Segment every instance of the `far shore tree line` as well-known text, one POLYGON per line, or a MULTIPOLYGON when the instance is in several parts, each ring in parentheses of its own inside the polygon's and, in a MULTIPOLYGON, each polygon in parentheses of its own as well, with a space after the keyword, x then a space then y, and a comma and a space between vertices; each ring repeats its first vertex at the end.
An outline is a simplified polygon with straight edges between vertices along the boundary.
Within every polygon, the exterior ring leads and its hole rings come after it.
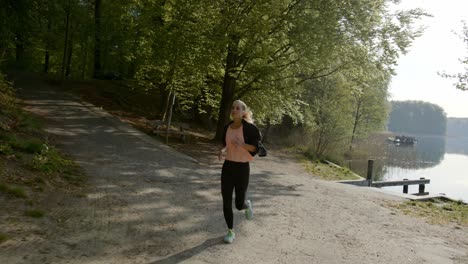
POLYGON ((216 138, 220 138, 223 127, 229 118, 230 106, 235 99, 242 99, 253 109, 255 122, 266 128, 280 124, 286 119, 299 126, 307 136, 311 152, 319 156, 346 150, 357 139, 385 127, 389 110, 388 88, 398 57, 406 52, 413 40, 421 34, 421 29, 413 27, 415 21, 426 15, 421 9, 401 11, 394 7, 400 1, 390 0, 324 0, 314 1, 292 0, 133 0, 120 1, 100 0, 3 0, 0 11, 0 65, 5 72, 12 69, 37 72, 60 79, 118 79, 130 83, 134 88, 143 90, 149 94, 158 94, 162 105, 162 118, 166 119, 174 104, 193 118, 202 115, 217 123, 216 138))
POLYGON ((388 130, 397 133, 406 133, 422 135, 439 135, 443 136, 446 135, 447 127, 447 116, 444 110, 439 106, 431 103, 419 101, 391 101, 391 110, 388 123, 388 130))

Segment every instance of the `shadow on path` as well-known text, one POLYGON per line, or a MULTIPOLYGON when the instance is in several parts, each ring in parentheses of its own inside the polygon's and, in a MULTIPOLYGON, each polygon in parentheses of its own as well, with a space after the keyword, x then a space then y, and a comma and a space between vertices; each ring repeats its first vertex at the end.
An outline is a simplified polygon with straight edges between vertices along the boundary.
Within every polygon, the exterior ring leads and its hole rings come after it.
POLYGON ((220 245, 224 243, 223 240, 223 236, 219 237, 208 239, 206 241, 199 245, 183 251, 166 258, 149 263, 152 264, 172 264, 181 262, 191 258, 199 254, 207 249, 216 245, 220 245))

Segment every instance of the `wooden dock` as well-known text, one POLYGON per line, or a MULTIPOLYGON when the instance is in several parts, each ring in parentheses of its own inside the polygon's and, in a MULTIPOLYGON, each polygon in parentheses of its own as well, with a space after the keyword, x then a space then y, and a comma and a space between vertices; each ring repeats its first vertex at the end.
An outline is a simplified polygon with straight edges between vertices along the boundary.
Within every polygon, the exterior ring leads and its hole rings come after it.
POLYGON ((430 179, 423 178, 410 180, 406 179, 393 181, 373 181, 373 168, 374 160, 369 160, 368 165, 367 176, 365 180, 349 181, 339 181, 342 183, 371 187, 375 187, 379 188, 384 187, 399 186, 403 186, 403 193, 408 195, 408 185, 419 185, 418 192, 412 195, 422 196, 429 195, 429 193, 425 191, 425 185, 430 183, 430 179))
POLYGON ((418 193, 414 194, 420 196, 430 194, 427 192, 425 192, 425 184, 429 184, 430 183, 430 179, 420 178, 421 179, 410 180, 406 179, 394 181, 373 181, 373 168, 374 160, 368 160, 368 167, 367 176, 366 180, 368 181, 368 186, 371 187, 377 187, 379 188, 384 187, 399 186, 403 186, 403 193, 408 194, 408 186, 411 185, 419 185, 419 188, 418 193))
POLYGON ((418 180, 411 180, 405 179, 397 181, 381 181, 371 182, 371 187, 377 187, 379 188, 384 187, 399 186, 403 186, 403 193, 407 194, 408 192, 408 186, 411 185, 419 185, 419 188, 418 193, 413 194, 416 195, 428 195, 429 193, 425 191, 425 184, 429 184, 430 183, 430 179, 421 178, 418 180))

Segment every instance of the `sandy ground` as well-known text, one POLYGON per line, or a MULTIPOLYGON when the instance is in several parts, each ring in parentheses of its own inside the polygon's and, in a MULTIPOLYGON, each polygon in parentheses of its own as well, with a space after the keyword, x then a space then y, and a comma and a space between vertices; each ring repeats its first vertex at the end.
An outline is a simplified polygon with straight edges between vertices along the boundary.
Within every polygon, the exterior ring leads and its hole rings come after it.
POLYGON ((233 244, 227 245, 221 241, 226 230, 222 212, 220 189, 220 173, 221 163, 203 153, 198 153, 206 162, 200 163, 136 130, 100 109, 84 103, 68 95, 41 89, 24 93, 27 108, 48 118, 47 130, 57 137, 61 149, 72 156, 85 170, 90 179, 84 195, 76 197, 65 194, 57 194, 44 201, 51 209, 47 217, 31 224, 31 235, 12 239, 0 244, 0 263, 152 263, 377 263, 468 263, 468 227, 430 225, 422 219, 410 217, 385 205, 403 200, 398 197, 364 188, 322 181, 308 174, 293 159, 271 152, 267 158, 257 158, 251 165, 251 178, 249 194, 254 206, 254 220, 247 221, 242 212, 235 212, 235 229, 237 237, 233 244))

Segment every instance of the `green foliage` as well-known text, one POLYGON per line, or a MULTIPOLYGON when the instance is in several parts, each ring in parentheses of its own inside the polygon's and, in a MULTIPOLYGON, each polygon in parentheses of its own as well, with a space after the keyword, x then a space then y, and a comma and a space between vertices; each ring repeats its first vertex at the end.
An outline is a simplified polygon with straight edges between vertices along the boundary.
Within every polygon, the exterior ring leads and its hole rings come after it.
POLYGON ((306 109, 306 127, 312 139, 312 148, 317 156, 322 157, 332 150, 341 147, 346 147, 350 137, 352 124, 351 116, 352 108, 348 95, 346 97, 347 91, 340 80, 316 80, 308 84, 309 86, 307 96, 307 100, 311 103, 306 109))
POLYGON ((446 114, 440 106, 425 102, 419 101, 392 101, 392 109, 390 113, 388 128, 391 131, 399 133, 427 134, 438 135, 445 135, 446 131, 447 119, 446 114))
POLYGON ((4 113, 8 113, 15 109, 16 105, 16 100, 14 96, 14 90, 11 82, 7 81, 4 75, 0 72, 0 114, 4 113))
POLYGON ((96 2, 75 0, 65 1, 53 0, 49 1, 7 0, 5 5, 0 6, 0 14, 8 18, 9 23, 1 24, 0 48, 7 47, 4 58, 5 65, 17 64, 56 75, 65 72, 65 77, 86 78, 92 75, 95 60, 102 66, 99 78, 112 79, 137 79, 136 88, 153 94, 158 93, 162 112, 166 112, 168 99, 171 93, 176 94, 176 111, 187 120, 202 116, 222 123, 229 114, 229 104, 236 99, 242 99, 251 107, 259 124, 277 124, 282 122, 284 116, 290 116, 295 124, 306 124, 316 140, 317 150, 320 155, 339 146, 346 148, 353 139, 364 137, 370 132, 382 127, 387 114, 386 96, 388 83, 399 55, 405 53, 414 38, 420 35, 421 30, 413 28, 413 22, 426 14, 422 10, 393 11, 388 6, 399 2, 391 0, 376 1, 372 0, 353 1, 349 0, 311 1, 276 0, 214 1, 153 0, 101 1, 100 30, 96 29, 94 10, 96 2), (314 82, 323 84, 332 91, 310 96, 314 82), (95 46, 101 49, 100 58, 93 58, 95 46))
MULTIPOLYGON (((460 59, 460 63, 464 66, 464 72, 453 74, 442 73, 440 74, 442 77, 454 79, 456 80, 455 86, 456 88, 461 90, 466 91, 468 90, 468 56, 464 57, 466 58, 460 59)), ((464 23, 463 21, 463 27, 462 31, 461 38, 465 43, 467 49, 466 50, 468 53, 468 26, 465 21, 464 23)))
POLYGON ((11 146, 11 145, 3 143, 0 143, 0 154, 6 155, 10 155, 14 154, 14 152, 11 146))
POLYGON ((203 1, 166 1, 165 4, 158 3, 148 4, 147 9, 141 10, 141 20, 147 21, 147 16, 160 18, 157 21, 152 20, 151 31, 146 32, 145 40, 152 45, 143 50, 145 58, 137 72, 136 77, 144 89, 160 90, 163 97, 168 97, 170 92, 176 92, 178 104, 183 113, 194 108, 198 113, 217 112, 217 104, 220 98, 219 87, 209 79, 220 78, 220 69, 213 66, 217 55, 210 49, 214 43, 209 41, 208 37, 214 34, 212 16, 215 16, 213 9, 203 1))

